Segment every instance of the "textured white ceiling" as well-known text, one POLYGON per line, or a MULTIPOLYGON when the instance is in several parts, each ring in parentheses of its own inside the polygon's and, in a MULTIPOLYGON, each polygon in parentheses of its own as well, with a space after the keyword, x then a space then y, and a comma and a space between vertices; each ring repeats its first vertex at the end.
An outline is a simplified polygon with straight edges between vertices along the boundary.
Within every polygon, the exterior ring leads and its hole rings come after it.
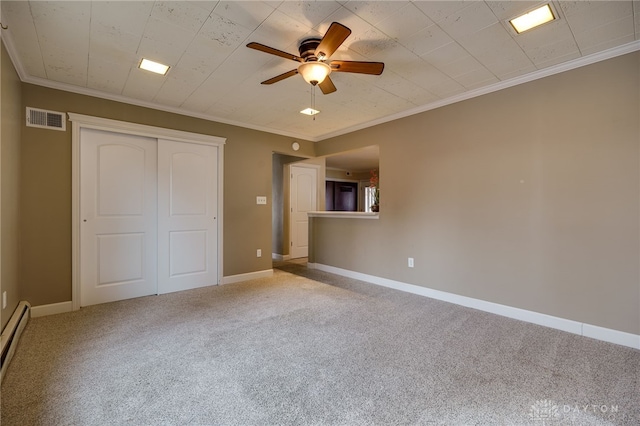
POLYGON ((605 52, 638 50, 640 37, 640 1, 552 1, 560 19, 518 36, 505 21, 542 3, 538 1, 283 1, 116 1, 112 2, 2 1, 3 37, 23 81, 120 100, 305 139, 316 140, 430 108, 519 81, 530 75, 605 52), (331 59, 378 61, 386 63, 382 76, 337 73, 331 76, 338 90, 328 95, 316 94, 316 107, 322 111, 314 120, 298 112, 311 104, 310 86, 298 75, 266 87, 259 82, 295 68, 298 63, 247 48, 246 44, 253 41, 295 54, 300 40, 312 36, 322 36, 333 20, 348 26, 353 32, 331 59), (136 68, 142 56, 172 66, 167 76, 158 76, 136 68))

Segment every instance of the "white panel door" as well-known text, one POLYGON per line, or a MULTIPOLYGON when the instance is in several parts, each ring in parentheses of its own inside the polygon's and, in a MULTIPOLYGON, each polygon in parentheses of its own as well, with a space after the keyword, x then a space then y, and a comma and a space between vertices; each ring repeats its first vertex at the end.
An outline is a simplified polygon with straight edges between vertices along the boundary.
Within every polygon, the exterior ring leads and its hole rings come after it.
POLYGON ((217 180, 218 148, 214 146, 178 142, 160 139, 158 145, 158 288, 159 294, 218 284, 217 223, 217 180))
POLYGON ((156 204, 157 156, 156 139, 90 129, 81 129, 80 210, 80 250, 81 306, 85 306, 148 295, 156 294, 157 257, 156 252, 157 243, 156 204))
POLYGON ((308 212, 317 211, 317 172, 316 168, 312 168, 297 166, 291 166, 291 176, 290 195, 291 213, 290 226, 291 243, 290 258, 308 257, 308 212))

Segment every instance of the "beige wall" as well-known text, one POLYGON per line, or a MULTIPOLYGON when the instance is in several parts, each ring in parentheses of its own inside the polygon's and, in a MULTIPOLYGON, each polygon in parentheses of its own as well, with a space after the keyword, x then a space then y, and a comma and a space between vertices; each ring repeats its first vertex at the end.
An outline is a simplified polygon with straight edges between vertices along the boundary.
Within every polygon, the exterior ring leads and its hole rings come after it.
POLYGON ((329 180, 333 179, 346 180, 353 180, 351 176, 346 174, 348 173, 347 172, 342 170, 331 169, 327 169, 326 172, 326 178, 329 180))
POLYGON ((634 53, 318 143, 318 156, 375 144, 380 145, 381 203, 378 221, 326 219, 315 220, 311 261, 640 335, 639 233, 640 53, 634 53), (407 257, 415 257, 415 269, 407 268, 407 257))
POLYGON ((22 119, 21 96, 21 83, 3 44, 1 50, 1 61, 0 118, 1 122, 0 149, 0 220, 1 224, 0 271, 0 293, 7 291, 7 307, 1 310, 0 316, 1 330, 6 325, 22 296, 19 285, 19 234, 20 214, 19 207, 20 185, 20 127, 22 119))
MULTIPOLYGON (((23 84, 23 105, 63 112, 71 112, 222 137, 227 139, 224 151, 224 257, 223 274, 227 276, 271 269, 271 259, 269 255, 256 258, 256 250, 261 249, 266 255, 271 249, 271 200, 272 152, 293 153, 290 138, 179 115, 32 85, 23 84), (257 195, 268 195, 268 205, 256 205, 257 195)), ((35 306, 71 300, 71 131, 69 126, 66 132, 22 127, 22 238, 21 285, 25 298, 35 306)), ((301 145, 299 153, 304 156, 315 156, 313 142, 297 140, 301 145)))

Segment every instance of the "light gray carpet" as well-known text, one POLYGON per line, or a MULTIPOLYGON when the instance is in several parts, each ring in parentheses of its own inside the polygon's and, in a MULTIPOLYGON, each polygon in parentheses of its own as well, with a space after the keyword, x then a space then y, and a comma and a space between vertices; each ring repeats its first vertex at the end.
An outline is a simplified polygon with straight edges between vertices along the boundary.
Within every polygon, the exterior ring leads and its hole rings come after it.
POLYGON ((27 327, 2 385, 2 425, 259 425, 282 424, 318 425, 411 424, 440 425, 478 424, 551 425, 640 425, 640 351, 589 339, 304 268, 300 265, 284 264, 278 267, 306 277, 276 269, 273 278, 94 306, 71 313, 32 319, 27 327))

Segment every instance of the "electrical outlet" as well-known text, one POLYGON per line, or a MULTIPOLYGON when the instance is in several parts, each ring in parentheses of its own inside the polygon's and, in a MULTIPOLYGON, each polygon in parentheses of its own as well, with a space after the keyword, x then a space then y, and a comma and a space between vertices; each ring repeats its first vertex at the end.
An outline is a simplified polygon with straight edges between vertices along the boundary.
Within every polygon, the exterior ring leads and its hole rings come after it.
POLYGON ((262 253, 261 249, 257 249, 257 256, 259 259, 262 255, 262 253))
POLYGON ((260 205, 266 205, 267 203, 267 197, 265 196, 257 196, 256 199, 257 204, 260 205))
POLYGON ((408 259, 408 266, 409 268, 413 268, 414 266, 414 258, 410 257, 408 259))
POLYGON ((8 292, 4 291, 2 293, 2 309, 5 309, 7 305, 7 293, 8 292))

